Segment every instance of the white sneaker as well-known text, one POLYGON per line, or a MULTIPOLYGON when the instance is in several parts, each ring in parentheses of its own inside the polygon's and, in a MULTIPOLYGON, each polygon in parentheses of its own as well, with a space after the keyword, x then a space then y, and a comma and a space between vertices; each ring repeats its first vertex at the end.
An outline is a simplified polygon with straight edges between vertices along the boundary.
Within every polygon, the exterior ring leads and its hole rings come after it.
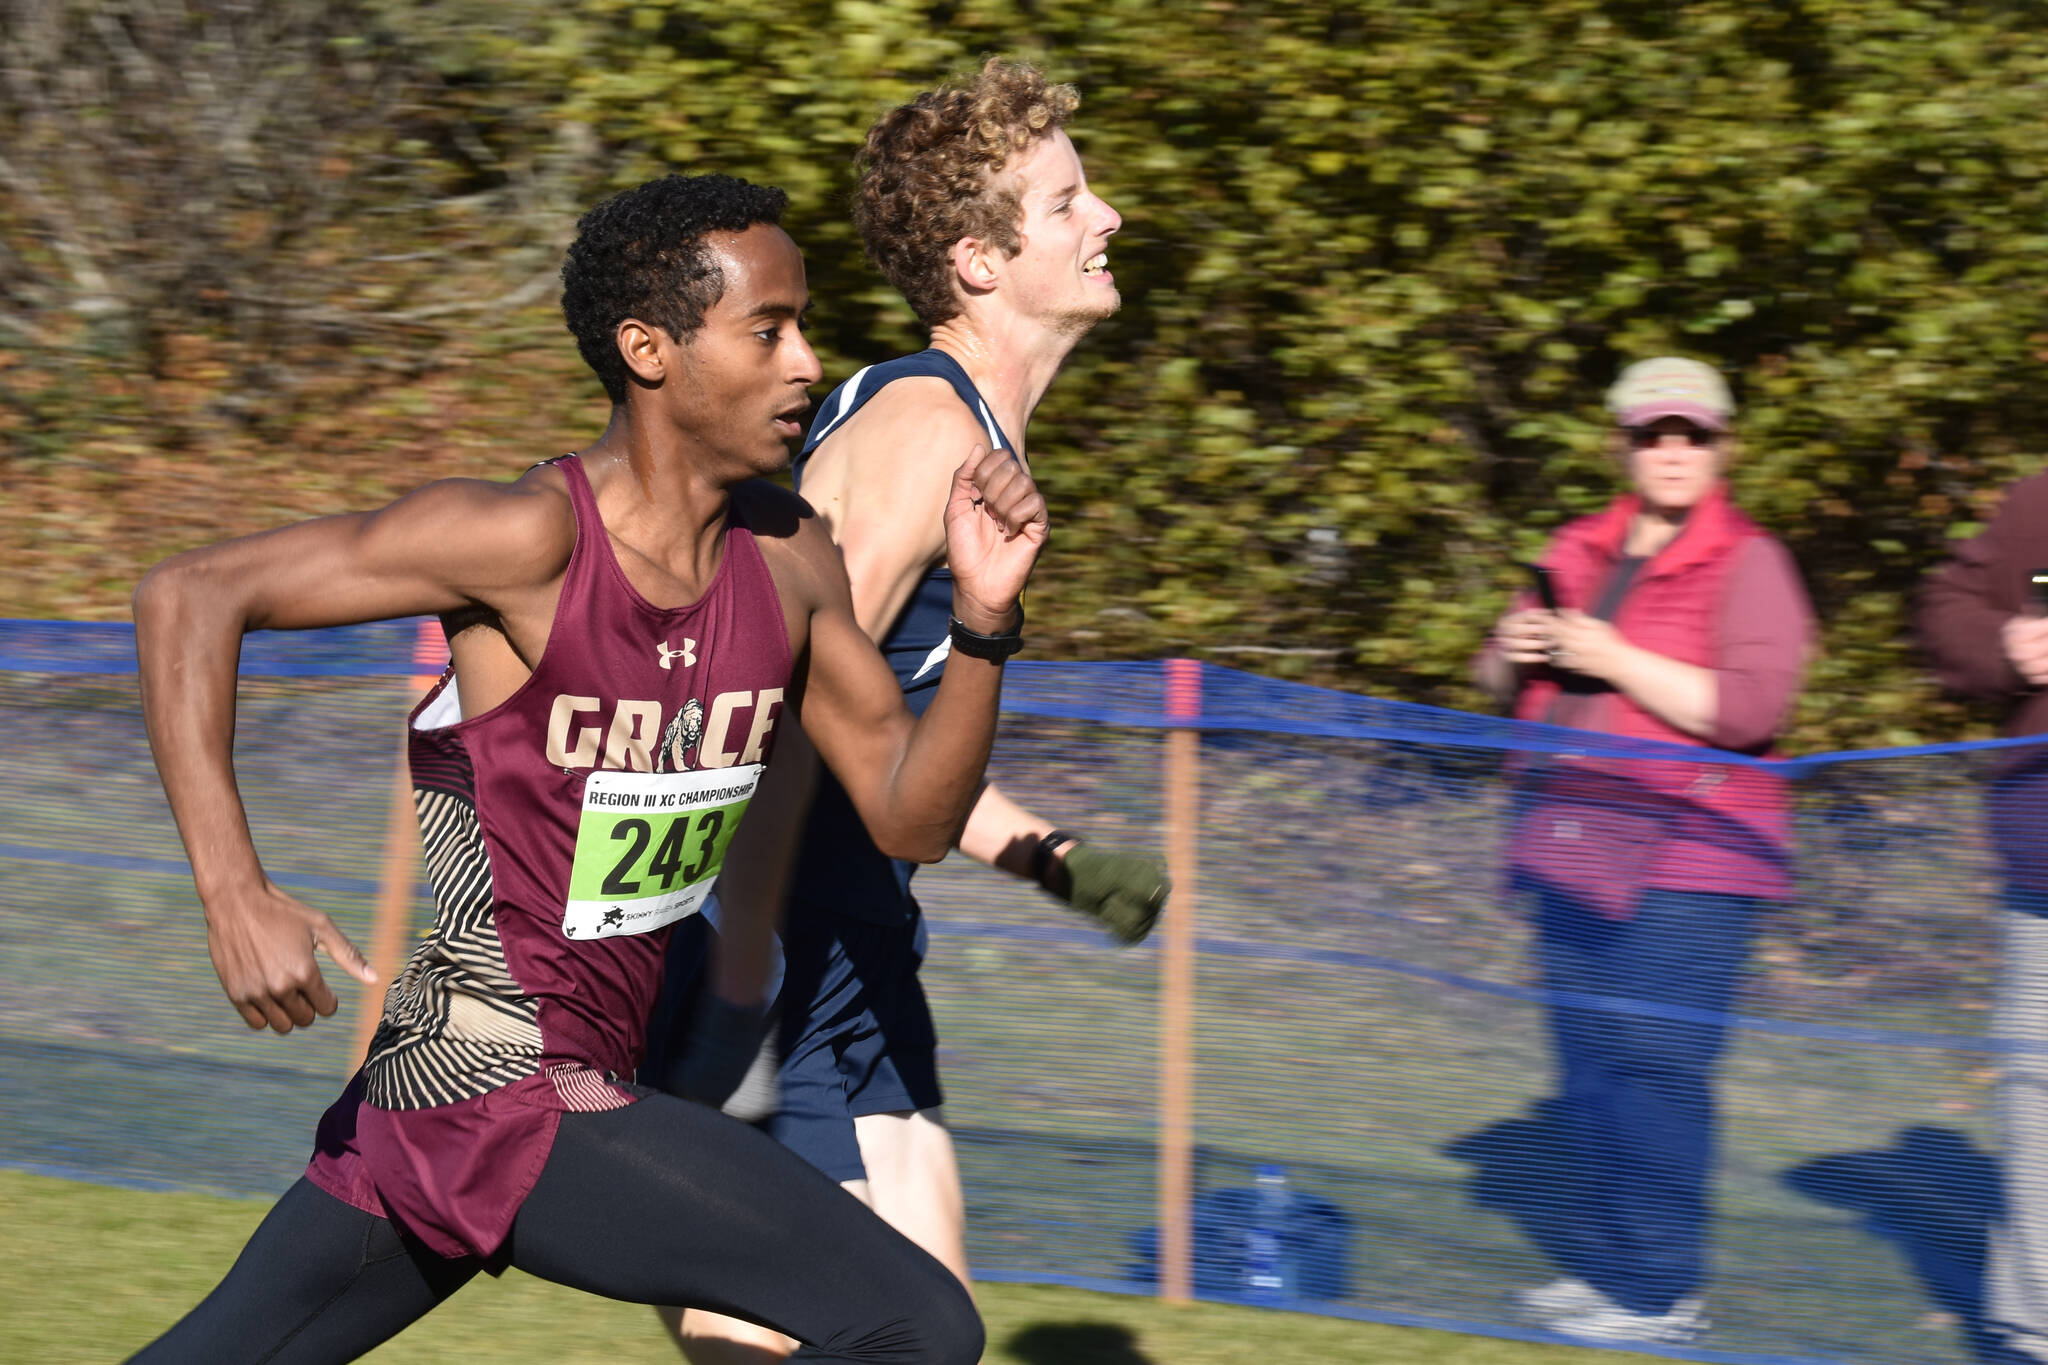
POLYGON ((1629 1342, 1676 1344, 1692 1340, 1710 1327, 1699 1296, 1690 1296, 1680 1300, 1663 1314, 1638 1313, 1615 1305, 1557 1317, 1546 1324, 1549 1330, 1558 1334, 1590 1342, 1629 1342))
POLYGON ((1514 1296, 1515 1302, 1524 1315, 1543 1322, 1556 1318, 1607 1309, 1619 1309, 1619 1305, 1589 1282, 1577 1277, 1565 1276, 1542 1285, 1516 1290, 1514 1296))
POLYGON ((2048 1335, 2022 1331, 2007 1331, 2000 1340, 2000 1345, 2004 1348, 2006 1360, 2010 1362, 2048 1362, 2048 1335))

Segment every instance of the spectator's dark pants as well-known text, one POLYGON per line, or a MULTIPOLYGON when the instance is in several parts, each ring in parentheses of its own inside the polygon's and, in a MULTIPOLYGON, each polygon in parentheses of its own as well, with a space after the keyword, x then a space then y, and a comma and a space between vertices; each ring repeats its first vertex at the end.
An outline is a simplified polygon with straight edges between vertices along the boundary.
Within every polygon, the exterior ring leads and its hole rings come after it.
POLYGON ((2002 1211, 1991 1228, 1987 1267, 1987 1316, 2022 1356, 2048 1361, 2048 1052, 2039 1050, 2048 1045, 2048 896, 2015 886, 2008 889, 2004 917, 2004 961, 1992 1024, 1998 1040, 2023 1045, 1999 1059, 2000 1082, 1998 1090, 2004 1200, 2002 1211))
POLYGON ((1566 1241, 1576 1252, 1570 1269, 1633 1312, 1662 1313, 1702 1284, 1716 1126, 1712 1074, 1726 1036, 1727 1015, 1751 939, 1754 898, 1713 893, 1649 890, 1626 921, 1607 920, 1565 896, 1546 891, 1539 898, 1539 950, 1545 988, 1566 997, 1551 1004, 1566 1158, 1575 1187, 1560 1212, 1566 1241))

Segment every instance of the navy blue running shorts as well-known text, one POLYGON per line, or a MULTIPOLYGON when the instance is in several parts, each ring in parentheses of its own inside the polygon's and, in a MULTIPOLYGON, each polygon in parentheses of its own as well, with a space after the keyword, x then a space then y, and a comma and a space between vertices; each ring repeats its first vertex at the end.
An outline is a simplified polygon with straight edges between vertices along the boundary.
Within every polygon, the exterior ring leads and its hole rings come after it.
MULTIPOLYGON (((942 1104, 933 1021, 918 976, 927 938, 921 913, 900 924, 880 924, 792 904, 783 936, 787 967, 778 999, 781 1111, 765 1125, 770 1134, 825 1174, 840 1182, 867 1178, 852 1124, 857 1116, 935 1108, 942 1104)), ((650 1018, 641 1082, 657 1087, 684 1047, 714 936, 701 914, 678 923, 671 939, 664 987, 650 1018)))
POLYGON ((792 905, 785 933, 786 974, 780 997, 781 1111, 767 1125, 770 1134, 831 1178, 841 1182, 866 1178, 852 1122, 858 1116, 934 1108, 944 1103, 937 1072, 935 1028, 917 973, 927 944, 921 913, 905 924, 883 925, 792 905))

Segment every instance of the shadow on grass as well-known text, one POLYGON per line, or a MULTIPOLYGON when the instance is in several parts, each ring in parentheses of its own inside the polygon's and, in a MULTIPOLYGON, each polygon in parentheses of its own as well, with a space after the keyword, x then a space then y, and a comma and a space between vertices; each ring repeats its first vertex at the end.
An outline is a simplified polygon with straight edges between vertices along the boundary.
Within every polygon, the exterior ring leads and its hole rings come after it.
MULTIPOLYGON (((1896 1245, 1933 1305, 1955 1317, 1973 1359, 1991 1365, 2005 1365, 2016 1360, 1985 1322, 1985 1266, 1990 1228, 2004 1213, 1999 1165, 1964 1133, 1922 1124, 1899 1130, 1889 1148, 1824 1155, 1803 1162, 1782 1173, 1782 1183, 1807 1199, 1862 1214, 1865 1230, 1896 1245)), ((1509 1217, 1529 1241, 1565 1273, 1586 1276, 1589 1260, 1573 1239, 1563 1213, 1581 1202, 1565 1158, 1568 1142, 1552 1102, 1537 1102, 1527 1116, 1495 1122, 1447 1143, 1444 1154, 1474 1166, 1470 1194, 1474 1203, 1509 1217)))
POLYGON ((1899 1130, 1890 1148, 1819 1156, 1790 1169, 1781 1177, 1788 1187, 1809 1199, 1862 1214, 1866 1230, 1897 1245, 1933 1303, 1959 1319, 1966 1343, 1976 1359, 1989 1362, 2010 1359, 1985 1322, 1984 1279, 1990 1227, 2003 1215, 2004 1202, 1998 1165, 1967 1136, 1954 1130, 1922 1125, 1899 1130))
POLYGON ((1443 1147, 1444 1155, 1474 1166, 1468 1195, 1476 1206, 1498 1212, 1513 1221, 1524 1238, 1563 1272, 1584 1277, 1591 1272, 1590 1258, 1574 1239, 1567 1216, 1584 1202, 1566 1157, 1568 1137, 1554 1101, 1536 1101, 1526 1117, 1501 1120, 1452 1140, 1443 1147))
POLYGON ((1135 1335, 1125 1326, 1103 1322, 1034 1323, 1013 1333, 1004 1345, 1008 1351, 1029 1365, 1154 1365, 1153 1360, 1137 1348, 1135 1335))

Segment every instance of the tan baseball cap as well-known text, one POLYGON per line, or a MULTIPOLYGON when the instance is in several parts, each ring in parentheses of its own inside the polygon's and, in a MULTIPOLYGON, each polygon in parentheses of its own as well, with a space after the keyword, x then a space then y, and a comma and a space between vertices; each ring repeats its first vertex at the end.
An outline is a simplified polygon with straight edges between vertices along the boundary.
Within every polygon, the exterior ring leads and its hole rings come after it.
POLYGON ((1726 431, 1736 409, 1728 386, 1718 371, 1700 362, 1679 357, 1659 357, 1635 362, 1625 368, 1607 393, 1607 404, 1621 427, 1641 427, 1666 417, 1679 417, 1713 431, 1726 431))

